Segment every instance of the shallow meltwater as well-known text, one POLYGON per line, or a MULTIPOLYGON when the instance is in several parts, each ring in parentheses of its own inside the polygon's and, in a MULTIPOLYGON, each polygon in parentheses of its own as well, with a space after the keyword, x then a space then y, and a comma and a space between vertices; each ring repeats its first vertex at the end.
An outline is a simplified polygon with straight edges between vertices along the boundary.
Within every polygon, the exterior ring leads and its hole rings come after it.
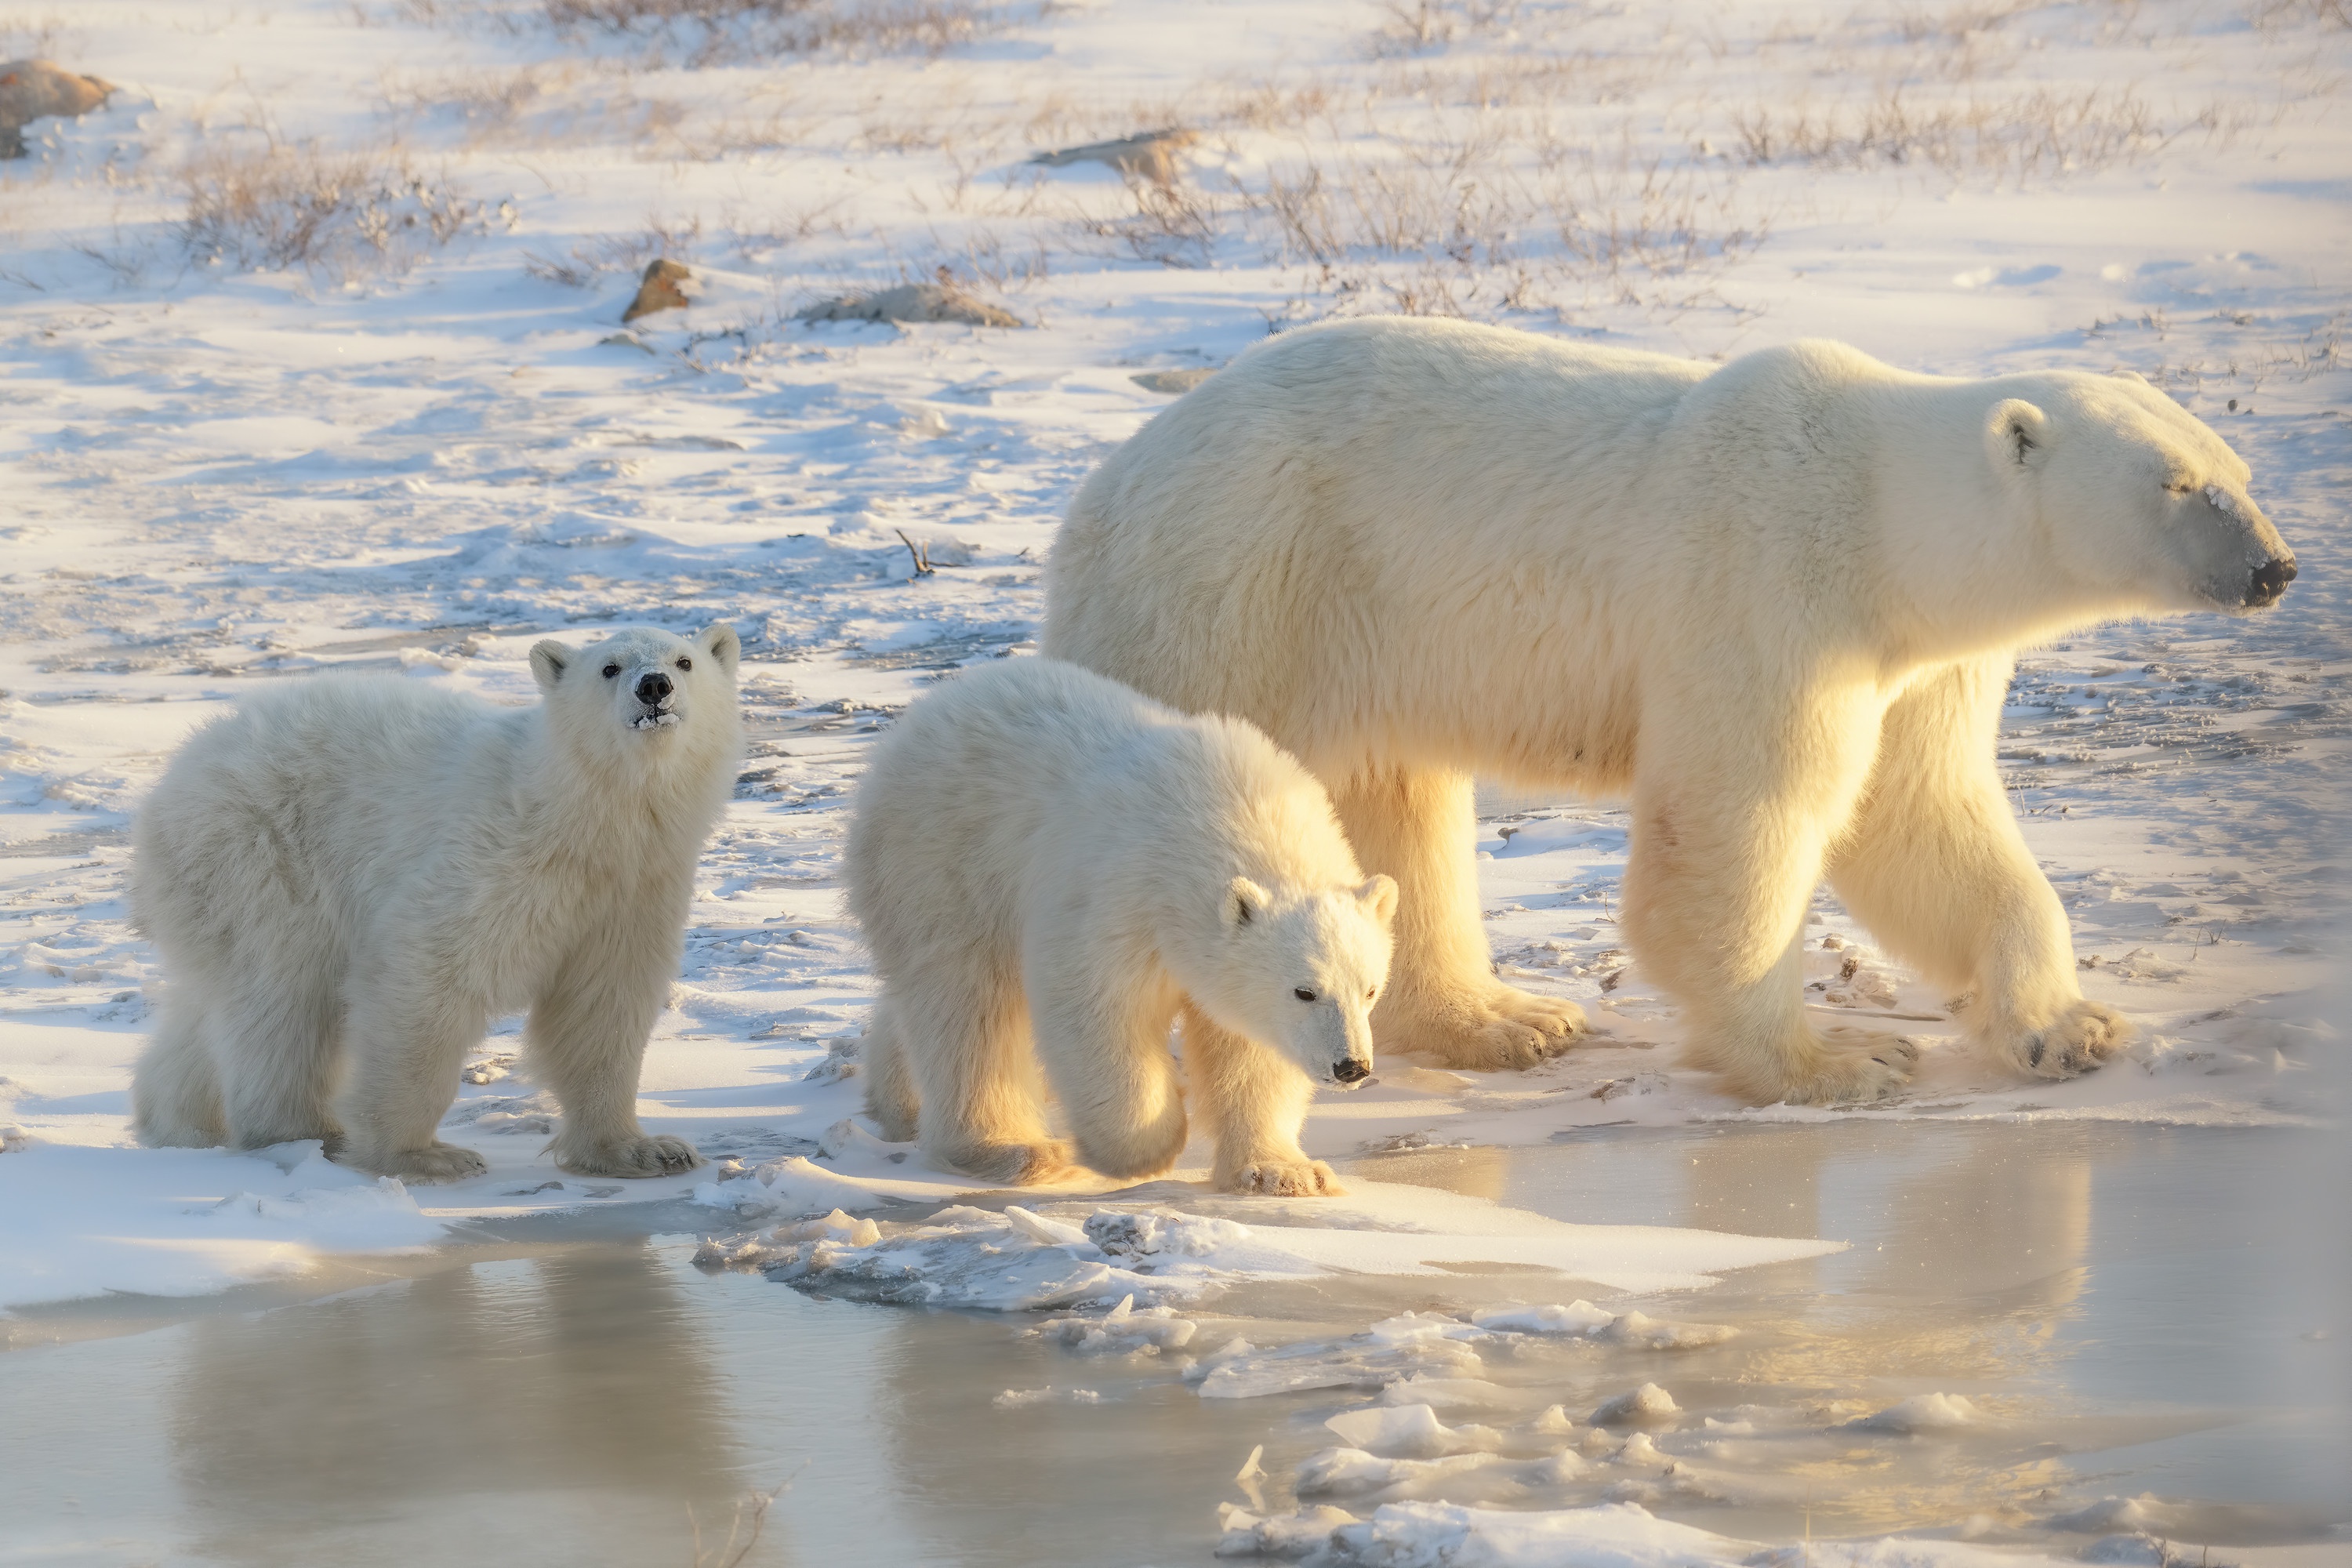
POLYGON ((1454 1192, 1580 1225, 1662 1226, 1844 1243, 1843 1250, 1721 1271, 1712 1287, 1628 1289, 1539 1265, 1434 1257, 1419 1274, 1327 1272, 1226 1283, 1178 1268, 1192 1237, 1275 1250, 1297 1215, 1170 1184, 1108 1197, 890 1211, 747 1254, 685 1204, 478 1226, 430 1254, 335 1262, 302 1279, 184 1301, 123 1297, 0 1319, 0 1562, 339 1563, 723 1563, 760 1522, 748 1563, 1165 1564, 1256 1553, 1336 1563, 1743 1562, 1760 1549, 1901 1531, 2033 1556, 2158 1563, 2165 1541, 2247 1552, 2345 1539, 2352 1443, 2345 1426, 2341 1192, 2298 1211, 2325 1131, 1846 1120, 1811 1124, 1592 1130, 1543 1148, 1432 1148, 1355 1160, 1343 1176, 1454 1192), (958 1248, 957 1280, 1018 1253, 1042 1304, 1021 1311, 877 1300, 886 1258, 958 1248), (1062 1256, 1116 1272, 1119 1300, 1066 1296, 1034 1259, 1076 1235, 1062 1256))

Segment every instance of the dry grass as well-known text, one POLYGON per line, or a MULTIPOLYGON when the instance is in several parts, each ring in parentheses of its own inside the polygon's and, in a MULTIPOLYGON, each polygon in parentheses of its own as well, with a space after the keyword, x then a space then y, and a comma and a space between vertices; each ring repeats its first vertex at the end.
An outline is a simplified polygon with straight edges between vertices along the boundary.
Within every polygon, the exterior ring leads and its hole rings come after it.
POLYGON ((1732 155, 1751 165, 1806 163, 1833 168, 1909 165, 1936 171, 1955 182, 1981 176, 2013 184, 2145 161, 2186 137, 2222 145, 2251 123, 2251 115, 2210 102, 2195 109, 2159 112, 2131 89, 2064 90, 2039 87, 2012 94, 1921 104, 1899 88, 1888 88, 1870 101, 1821 106, 1802 101, 1784 106, 1759 105, 1731 113, 1732 155))
POLYGON ((703 222, 699 216, 672 222, 651 216, 645 229, 631 234, 598 236, 571 247, 565 257, 552 258, 527 251, 523 270, 533 278, 570 287, 588 288, 602 275, 614 272, 638 272, 656 258, 685 262, 693 260, 703 234, 703 222))
POLYGON ((62 12, 52 11, 38 13, 0 13, 0 60, 70 58, 80 57, 88 48, 88 35, 62 12))
POLYGON ((177 178, 186 204, 175 235, 185 256, 201 265, 273 270, 299 268, 347 282, 379 272, 396 271, 464 235, 512 227, 517 214, 510 200, 492 206, 456 190, 442 178, 420 173, 399 150, 334 151, 268 140, 257 146, 207 145, 181 167, 177 178))
POLYGON ((542 0, 544 21, 562 36, 602 35, 642 42, 663 57, 688 66, 704 66, 830 50, 868 55, 938 55, 1001 29, 1013 20, 1013 7, 974 0, 542 0))

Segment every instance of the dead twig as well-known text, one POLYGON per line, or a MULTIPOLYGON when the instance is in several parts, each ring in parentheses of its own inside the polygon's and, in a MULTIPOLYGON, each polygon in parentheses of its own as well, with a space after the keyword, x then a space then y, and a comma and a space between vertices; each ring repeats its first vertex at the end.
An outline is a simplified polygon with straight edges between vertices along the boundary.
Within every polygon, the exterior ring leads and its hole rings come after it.
POLYGON ((796 1470, 765 1492, 752 1491, 738 1501, 726 1541, 706 1554, 699 1524, 690 1502, 688 1510, 694 1547, 694 1568, 735 1568, 745 1560, 760 1537, 769 1510, 783 1491, 787 1490, 802 1471, 796 1470))
POLYGON ((934 568, 928 559, 928 546, 919 547, 903 531, 893 529, 909 552, 913 563, 915 576, 919 577, 933 574, 934 568))

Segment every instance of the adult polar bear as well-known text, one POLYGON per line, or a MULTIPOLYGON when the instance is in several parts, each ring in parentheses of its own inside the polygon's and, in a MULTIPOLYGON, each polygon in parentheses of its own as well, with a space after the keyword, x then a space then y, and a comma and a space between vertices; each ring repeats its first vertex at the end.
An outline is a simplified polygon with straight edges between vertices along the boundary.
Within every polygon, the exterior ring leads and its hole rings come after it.
POLYGON ((1683 1005, 1696 1058, 1754 1100, 1829 1101, 1882 1094, 1908 1076, 1914 1052, 1891 1036, 1808 1026, 1797 952, 1805 908, 1822 872, 1884 943, 1942 984, 1971 992, 1970 1028, 2020 1070, 2057 1078, 2095 1066, 2121 1043, 2122 1020, 2080 994, 2063 910, 2023 843, 1996 773, 1992 744, 2014 648, 2073 627, 2135 614, 2267 606, 2295 572, 2287 546, 2246 495, 2248 468, 2213 433, 2137 378, 2056 372, 1977 382, 1904 374, 1836 343, 1798 343, 1717 366, 1458 322, 1379 318, 1301 330, 1265 343, 1160 415, 1085 482, 1052 552, 1043 648, 1181 707, 1254 721, 1325 780, 1363 867, 1400 881, 1395 973, 1373 1022, 1381 1050, 1423 1049, 1458 1068, 1527 1065, 1583 1026, 1575 1007, 1496 981, 1481 928, 1473 856, 1472 774, 1633 797, 1623 919, 1636 955, 1683 1005))

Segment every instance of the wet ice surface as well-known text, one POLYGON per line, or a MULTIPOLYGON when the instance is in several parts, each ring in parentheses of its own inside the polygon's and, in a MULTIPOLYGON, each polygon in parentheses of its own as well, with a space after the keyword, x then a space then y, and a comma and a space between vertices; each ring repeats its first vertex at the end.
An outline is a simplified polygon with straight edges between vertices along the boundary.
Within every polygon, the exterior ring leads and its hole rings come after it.
MULTIPOLYGON (((1416 1152, 1350 1161, 1345 1174, 1598 1224, 1758 1235, 1817 1232, 1843 1249, 1730 1272, 1708 1289, 1628 1293, 1539 1268, 1235 1282, 1158 1308, 1120 1301, 1025 1311, 929 1310, 847 1298, 810 1274, 696 1265, 694 1235, 632 1235, 621 1211, 473 1224, 459 1244, 421 1258, 336 1262, 311 1278, 181 1303, 121 1300, 19 1314, 0 1372, 16 1418, 0 1434, 0 1505, 18 1562, 690 1561, 688 1516, 722 1527, 744 1497, 787 1480, 756 1562, 1076 1565, 1193 1563, 1260 1548, 1328 1563, 1772 1563, 1802 1562, 1959 1563, 1977 1553, 2155 1563, 2161 1542, 2193 1543, 2188 1562, 2321 1562, 2281 1548, 2330 1539, 2352 1453, 2342 1408, 2344 1280, 2275 1189, 2330 1169, 2324 1134, 2289 1130, 1852 1123, 1597 1132, 1543 1149, 1416 1152), (1895 1532, 1910 1545, 1837 1546, 1895 1532)), ((1012 1221, 1003 1194, 964 1211, 844 1218, 837 1242, 1012 1221)), ((1091 1213, 1214 1209, 1213 1195, 1160 1188, 1088 1200, 1091 1213)), ((1151 1226, 1072 1227, 1129 1246, 1151 1226)))

